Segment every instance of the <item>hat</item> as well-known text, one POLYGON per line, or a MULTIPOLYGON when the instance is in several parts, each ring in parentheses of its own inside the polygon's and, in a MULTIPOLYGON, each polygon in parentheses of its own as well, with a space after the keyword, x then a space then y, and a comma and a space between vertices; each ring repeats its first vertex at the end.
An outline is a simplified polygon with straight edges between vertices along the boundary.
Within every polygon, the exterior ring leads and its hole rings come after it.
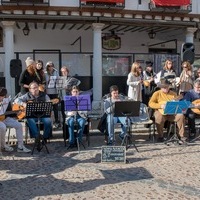
POLYGON ((146 66, 150 66, 151 68, 153 66, 153 62, 151 61, 146 61, 146 66))
POLYGON ((6 96, 7 94, 7 89, 3 87, 0 87, 0 96, 6 96))
POLYGON ((169 81, 166 79, 161 79, 159 83, 156 85, 160 88, 162 88, 169 87, 171 85, 169 81))
POLYGON ((27 59, 25 61, 27 67, 35 63, 35 62, 31 57, 27 57, 27 59))
POLYGON ((54 65, 52 61, 48 61, 46 64, 46 67, 50 66, 54 67, 54 65))

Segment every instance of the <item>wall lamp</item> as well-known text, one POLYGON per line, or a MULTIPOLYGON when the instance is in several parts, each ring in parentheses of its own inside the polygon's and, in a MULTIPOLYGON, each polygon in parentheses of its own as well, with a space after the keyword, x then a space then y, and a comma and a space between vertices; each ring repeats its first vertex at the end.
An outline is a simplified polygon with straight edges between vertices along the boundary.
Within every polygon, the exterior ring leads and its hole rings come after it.
POLYGON ((150 39, 154 39, 156 35, 156 31, 155 33, 152 29, 148 34, 148 35, 150 39))
POLYGON ((30 30, 27 23, 26 23, 25 27, 23 29, 23 34, 26 36, 28 36, 30 32, 30 30))

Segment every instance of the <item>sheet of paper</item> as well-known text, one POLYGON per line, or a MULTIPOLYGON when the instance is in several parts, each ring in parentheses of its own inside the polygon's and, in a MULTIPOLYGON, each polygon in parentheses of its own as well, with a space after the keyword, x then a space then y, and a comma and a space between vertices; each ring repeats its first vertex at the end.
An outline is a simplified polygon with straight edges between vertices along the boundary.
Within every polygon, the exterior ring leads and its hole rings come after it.
POLYGON ((49 85, 48 83, 48 88, 55 88, 57 76, 50 76, 49 85))

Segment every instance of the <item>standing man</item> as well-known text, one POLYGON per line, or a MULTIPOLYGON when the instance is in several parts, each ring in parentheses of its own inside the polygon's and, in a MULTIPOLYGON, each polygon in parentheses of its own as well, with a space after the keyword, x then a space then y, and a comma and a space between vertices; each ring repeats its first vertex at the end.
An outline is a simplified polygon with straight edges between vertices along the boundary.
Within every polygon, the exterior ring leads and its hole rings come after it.
POLYGON ((184 137, 185 129, 185 118, 183 114, 167 115, 164 114, 164 109, 167 101, 170 101, 175 100, 176 96, 177 98, 177 94, 169 89, 171 84, 166 79, 162 79, 160 83, 159 82, 158 87, 161 89, 153 93, 152 97, 150 99, 149 103, 149 107, 155 110, 154 114, 156 126, 158 134, 157 142, 163 142, 163 130, 165 121, 167 120, 171 122, 175 121, 177 124, 179 131, 180 141, 179 139, 179 144, 181 144, 187 139, 184 137))

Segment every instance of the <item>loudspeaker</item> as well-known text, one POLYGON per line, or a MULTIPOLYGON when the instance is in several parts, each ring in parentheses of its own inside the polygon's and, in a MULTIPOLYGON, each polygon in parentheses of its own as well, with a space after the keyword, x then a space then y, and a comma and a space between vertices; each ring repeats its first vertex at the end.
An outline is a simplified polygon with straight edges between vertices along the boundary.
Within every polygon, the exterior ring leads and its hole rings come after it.
POLYGON ((187 61, 189 61, 191 65, 192 64, 193 64, 195 57, 195 48, 193 43, 184 43, 183 45, 182 43, 181 54, 181 60, 182 62, 187 61))
POLYGON ((10 62, 10 76, 13 78, 19 77, 22 71, 22 63, 20 59, 12 59, 10 62))

